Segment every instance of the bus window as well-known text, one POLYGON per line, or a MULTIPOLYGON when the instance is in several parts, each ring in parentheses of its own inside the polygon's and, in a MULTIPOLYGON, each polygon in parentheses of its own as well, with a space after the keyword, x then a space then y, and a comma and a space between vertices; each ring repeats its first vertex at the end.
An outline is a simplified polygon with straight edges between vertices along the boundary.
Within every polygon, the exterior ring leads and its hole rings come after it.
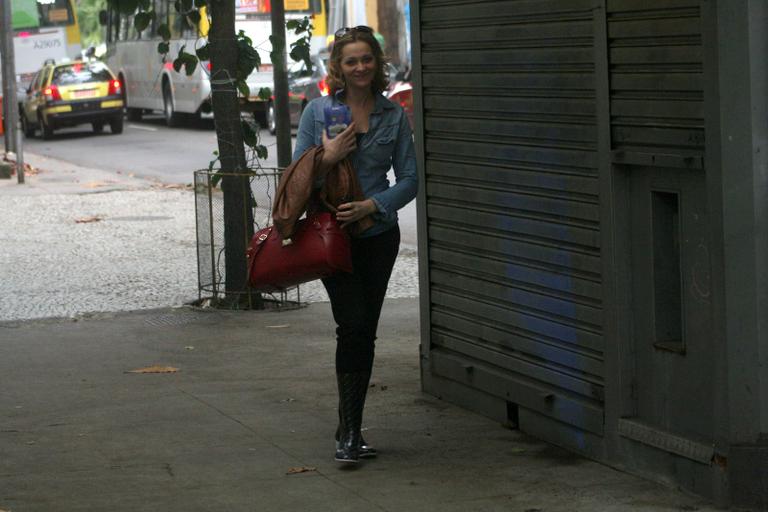
POLYGON ((37 0, 13 0, 12 26, 16 30, 64 26, 71 25, 74 21, 74 17, 71 5, 69 0, 55 0, 44 3, 37 0))
POLYGON ((174 10, 169 11, 169 26, 171 33, 171 39, 188 39, 197 37, 193 28, 190 24, 186 16, 180 14, 174 10))

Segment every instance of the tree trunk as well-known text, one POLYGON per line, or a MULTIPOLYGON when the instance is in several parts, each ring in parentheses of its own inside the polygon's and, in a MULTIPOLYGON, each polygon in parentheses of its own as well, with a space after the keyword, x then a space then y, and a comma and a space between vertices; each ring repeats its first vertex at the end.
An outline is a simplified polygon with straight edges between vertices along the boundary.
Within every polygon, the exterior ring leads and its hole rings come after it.
POLYGON ((399 39, 400 31, 399 25, 401 17, 396 7, 397 3, 393 1, 382 1, 380 0, 377 5, 378 31, 384 38, 385 42, 385 47, 384 52, 393 64, 400 65, 399 39))
MULTIPOLYGON (((225 274, 225 293, 228 302, 253 306, 253 301, 248 292, 246 250, 253 232, 253 214, 251 208, 251 196, 244 144, 242 135, 237 87, 235 81, 238 56, 238 49, 235 34, 235 2, 231 0, 213 0, 208 4, 211 11, 211 24, 209 34, 210 59, 212 67, 211 74, 212 102, 221 168, 224 212, 225 274)), ((256 307, 262 306, 257 294, 256 307)))

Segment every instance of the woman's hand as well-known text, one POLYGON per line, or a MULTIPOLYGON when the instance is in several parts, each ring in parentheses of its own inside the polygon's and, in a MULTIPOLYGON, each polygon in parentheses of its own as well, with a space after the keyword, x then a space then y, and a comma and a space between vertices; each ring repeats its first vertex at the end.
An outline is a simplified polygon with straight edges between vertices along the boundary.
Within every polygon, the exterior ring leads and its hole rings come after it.
POLYGON ((334 165, 347 156, 356 149, 356 145, 355 126, 353 121, 345 130, 332 139, 329 139, 324 128, 322 132, 322 141, 324 149, 323 159, 323 163, 329 166, 334 165))
POLYGON ((362 201, 356 201, 340 204, 336 216, 337 221, 341 223, 340 226, 344 228, 368 215, 375 213, 379 210, 372 199, 366 199, 362 201))

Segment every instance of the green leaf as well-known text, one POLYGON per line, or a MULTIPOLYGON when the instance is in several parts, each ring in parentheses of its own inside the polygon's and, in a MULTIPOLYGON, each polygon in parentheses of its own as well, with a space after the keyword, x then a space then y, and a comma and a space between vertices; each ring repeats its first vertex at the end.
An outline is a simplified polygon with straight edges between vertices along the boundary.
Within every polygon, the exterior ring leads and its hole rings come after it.
MULTIPOLYGON (((169 28, 167 24, 162 24, 160 25, 159 25, 156 32, 166 43, 170 40, 171 36, 171 33, 169 28)), ((167 50, 166 52, 163 53, 167 53, 167 50)))
MULTIPOLYGON (((314 27, 311 23, 311 19, 306 16, 301 20, 296 20, 296 26, 294 32, 297 35, 299 35, 306 32, 311 39, 311 33, 314 27)), ((291 26, 286 28, 291 29, 291 26)))
POLYGON ((252 42, 251 38, 247 36, 245 32, 243 30, 239 30, 237 34, 236 38, 238 42, 242 41, 248 45, 248 46, 252 46, 252 42))
POLYGON ((169 53, 170 49, 170 47, 169 42, 160 42, 158 45, 158 53, 161 54, 165 54, 169 53))
MULTIPOLYGON (((217 172, 211 176, 211 187, 214 188, 217 186, 220 181, 222 177, 221 171, 217 172)), ((213 167, 213 166, 218 159, 217 157, 217 159, 210 162, 209 171, 211 171, 213 167)))
POLYGON ((266 146, 260 145, 258 145, 254 148, 255 150, 258 158, 264 160, 268 159, 268 150, 266 146))
POLYGON ((173 67, 176 72, 179 73, 181 69, 184 64, 183 58, 179 57, 173 61, 173 67))
POLYGON ((237 40, 238 51, 237 72, 237 79, 245 79, 251 74, 254 69, 258 69, 261 63, 261 58, 257 50, 253 48, 251 39, 246 36, 241 31, 238 35, 237 40))
POLYGON ((183 57, 183 62, 187 76, 191 76, 194 72, 198 63, 198 58, 191 54, 185 53, 183 57))
POLYGON ((237 86, 238 90, 240 93, 244 98, 249 98, 250 96, 250 89, 248 85, 245 81, 246 80, 238 80, 237 82, 237 86))
POLYGON ((297 20, 290 20, 286 23, 286 27, 288 30, 292 30, 295 29, 299 27, 299 21, 297 20))
POLYGON ((257 135, 255 131, 247 121, 241 119, 241 127, 243 138, 244 143, 250 147, 255 149, 258 143, 258 139, 257 135))
POLYGON ((154 10, 149 12, 141 12, 136 14, 134 18, 134 25, 135 29, 139 32, 143 31, 148 27, 155 15, 154 10))
POLYGON ((175 0, 174 4, 174 8, 178 13, 182 13, 182 5, 180 0, 175 0))
POLYGON ((258 93, 258 97, 264 101, 268 101, 272 96, 272 92, 271 88, 267 87, 261 87, 258 93))
POLYGON ((206 44, 200 47, 195 50, 196 54, 199 59, 199 60, 204 61, 210 60, 210 47, 208 43, 206 43, 206 44))

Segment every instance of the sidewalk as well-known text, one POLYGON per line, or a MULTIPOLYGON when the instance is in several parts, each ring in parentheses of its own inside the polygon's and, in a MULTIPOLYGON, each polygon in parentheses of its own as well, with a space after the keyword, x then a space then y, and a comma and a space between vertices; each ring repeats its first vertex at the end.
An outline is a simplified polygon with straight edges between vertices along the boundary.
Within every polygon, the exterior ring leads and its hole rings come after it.
MULTIPOLYGON (((26 176, 26 184, 18 186, 16 177, 0 182, 0 321, 74 315, 92 311, 124 311, 184 304, 198 299, 195 210, 194 193, 187 188, 80 166, 26 152, 26 161, 41 172, 26 176)), ((394 270, 388 297, 411 297, 417 295, 417 260, 415 250, 404 246, 394 270)), ((328 300, 320 282, 301 287, 301 300, 310 302, 328 300)))
POLYGON ((380 456, 353 469, 341 469, 332 459, 336 412, 333 329, 327 302, 292 311, 234 312, 173 308, 60 319, 0 323, 0 411, 0 510, 15 512, 92 512, 389 511, 517 511, 522 512, 591 511, 713 511, 699 500, 573 455, 419 392, 418 299, 397 299, 385 303, 365 421, 366 438, 381 450, 380 456), (125 372, 154 365, 175 367, 177 373, 139 374, 125 372))
MULTIPOLYGON (((197 297, 193 192, 28 154, 27 161, 43 172, 27 176, 27 186, 0 179, 0 408, 0 512, 368 511, 646 511, 713 510, 698 500, 578 457, 420 392, 416 258, 413 250, 399 257, 382 318, 375 371, 366 411, 366 438, 382 451, 378 459, 344 470, 332 460, 336 413, 333 329, 329 305, 321 301, 293 311, 232 312, 176 307, 197 297), (177 368, 176 372, 159 374, 127 373, 154 365, 177 368)), ((318 300, 322 292, 306 287, 301 297, 318 300)))

